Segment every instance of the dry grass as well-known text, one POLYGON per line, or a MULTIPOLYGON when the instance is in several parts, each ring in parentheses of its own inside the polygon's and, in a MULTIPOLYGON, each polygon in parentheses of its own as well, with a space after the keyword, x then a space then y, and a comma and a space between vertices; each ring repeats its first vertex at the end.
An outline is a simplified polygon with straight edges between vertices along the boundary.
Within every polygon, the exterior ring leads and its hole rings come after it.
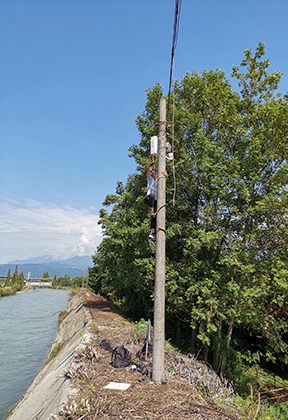
POLYGON ((143 345, 139 336, 132 337, 133 326, 110 308, 109 304, 102 297, 89 293, 83 295, 84 305, 88 307, 94 320, 93 334, 94 340, 83 345, 74 358, 71 371, 67 372, 67 377, 71 378, 72 384, 78 391, 77 395, 70 401, 58 415, 53 415, 51 419, 80 420, 85 419, 143 419, 156 420, 202 419, 221 420, 236 419, 240 417, 224 411, 214 403, 213 397, 224 392, 229 394, 229 389, 217 382, 216 377, 207 367, 194 359, 187 359, 180 356, 167 349, 165 356, 166 375, 162 384, 154 384, 151 380, 152 360, 150 356, 146 361, 140 351, 143 345), (123 344, 130 352, 132 356, 132 363, 136 364, 138 369, 132 373, 131 367, 117 369, 111 366, 111 349, 123 344), (110 382, 122 382, 132 384, 126 391, 103 389, 110 382), (205 384, 199 385, 200 376, 205 384), (203 397, 207 392, 211 398, 203 397), (207 385, 211 381, 211 390, 207 385))

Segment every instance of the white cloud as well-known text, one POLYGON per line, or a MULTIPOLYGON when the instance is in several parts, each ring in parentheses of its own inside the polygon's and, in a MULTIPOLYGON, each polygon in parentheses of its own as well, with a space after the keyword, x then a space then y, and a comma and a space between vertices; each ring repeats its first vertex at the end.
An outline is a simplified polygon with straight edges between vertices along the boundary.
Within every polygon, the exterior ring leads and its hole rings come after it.
POLYGON ((0 263, 5 263, 17 259, 25 259, 50 255, 60 260, 72 257, 76 255, 92 255, 95 251, 102 239, 101 228, 98 224, 99 216, 91 212, 95 209, 80 209, 65 205, 61 206, 50 203, 43 203, 33 200, 27 200, 23 203, 19 203, 15 201, 0 203, 0 231, 1 235, 0 248, 0 263))

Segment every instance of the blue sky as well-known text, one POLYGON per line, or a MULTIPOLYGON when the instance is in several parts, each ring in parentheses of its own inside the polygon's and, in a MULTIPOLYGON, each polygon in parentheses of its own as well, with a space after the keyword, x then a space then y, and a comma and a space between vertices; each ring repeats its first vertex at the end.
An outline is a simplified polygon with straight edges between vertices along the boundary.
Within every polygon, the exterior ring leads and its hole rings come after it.
MULTIPOLYGON (((0 263, 45 255, 50 255, 62 259, 77 255, 91 255, 101 240, 101 228, 97 225, 99 210, 106 195, 114 192, 117 179, 125 183, 128 174, 135 171, 134 161, 128 157, 128 148, 140 140, 135 124, 136 115, 143 111, 146 99, 145 89, 160 81, 166 94, 168 89, 175 0, 0 0, 0 231, 0 263)), ((280 93, 288 92, 287 24, 288 0, 182 0, 179 35, 175 58, 175 78, 182 78, 187 71, 220 68, 229 76, 233 65, 240 65, 245 49, 255 49, 259 42, 264 42, 272 71, 278 70, 284 73, 280 86, 280 93)))

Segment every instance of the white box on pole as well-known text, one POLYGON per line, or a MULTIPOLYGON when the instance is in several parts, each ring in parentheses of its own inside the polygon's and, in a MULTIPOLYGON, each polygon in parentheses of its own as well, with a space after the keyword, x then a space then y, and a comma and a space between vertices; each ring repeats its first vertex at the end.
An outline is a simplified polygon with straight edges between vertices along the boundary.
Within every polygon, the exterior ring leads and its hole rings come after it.
POLYGON ((153 155, 158 153, 158 137, 156 136, 152 136, 150 142, 150 154, 153 155))

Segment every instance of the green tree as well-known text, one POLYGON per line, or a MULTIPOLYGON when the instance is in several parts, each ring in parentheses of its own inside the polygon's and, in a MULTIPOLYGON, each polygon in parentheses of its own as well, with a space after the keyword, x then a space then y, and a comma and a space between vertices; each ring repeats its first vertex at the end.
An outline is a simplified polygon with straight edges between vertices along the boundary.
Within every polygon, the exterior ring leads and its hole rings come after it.
POLYGON ((94 260, 98 267, 90 270, 89 279, 89 286, 93 285, 95 291, 102 293, 109 298, 122 302, 122 306, 133 316, 137 319, 141 319, 145 314, 150 313, 153 308, 150 297, 153 292, 154 250, 149 245, 147 238, 148 225, 147 212, 143 205, 143 196, 144 192, 141 175, 134 175, 128 178, 124 193, 117 187, 116 194, 107 196, 103 206, 113 206, 110 216, 106 210, 100 210, 102 226, 107 238, 104 238, 99 248, 100 252, 96 254, 94 260), (142 194, 136 198, 135 191, 139 193, 142 189, 142 194), (133 208, 130 207, 133 200, 133 208), (99 276, 95 277, 96 271, 99 276))
MULTIPOLYGON (((167 119, 172 125, 172 110, 175 116, 175 174, 177 182, 177 199, 174 207, 172 203, 174 188, 173 177, 169 176, 167 184, 166 277, 166 331, 181 346, 190 335, 192 345, 201 349, 203 358, 213 363, 215 369, 223 376, 232 341, 235 349, 242 346, 237 337, 251 334, 262 338, 252 356, 247 342, 242 350, 243 356, 253 359, 287 362, 287 348, 284 339, 287 334, 288 238, 287 198, 288 172, 287 160, 288 118, 288 105, 286 97, 276 93, 281 77, 280 72, 268 73, 269 60, 264 60, 265 46, 260 42, 253 57, 251 49, 246 51, 240 67, 233 67, 232 76, 238 79, 240 93, 234 92, 225 74, 219 70, 187 73, 182 80, 175 82, 174 110, 170 109, 167 119), (236 327, 238 334, 232 337, 236 327)), ((118 181, 115 194, 109 194, 103 204, 108 210, 100 210, 100 220, 105 236, 93 258, 95 266, 90 272, 89 283, 95 290, 118 302, 135 318, 150 317, 153 308, 154 246, 147 238, 149 221, 147 210, 143 204, 146 187, 144 181, 151 136, 158 133, 159 101, 163 94, 161 86, 157 83, 152 90, 148 89, 145 109, 135 120, 142 138, 139 145, 130 147, 130 156, 136 160, 137 172, 129 176, 124 186, 118 181)), ((172 165, 168 162, 168 173, 172 175, 172 165)))
POLYGON ((12 282, 12 285, 15 285, 17 283, 18 277, 18 265, 16 265, 15 268, 15 270, 13 274, 11 282, 12 282))
POLYGON ((6 280, 4 284, 5 286, 9 286, 11 281, 11 269, 9 268, 7 275, 6 280))
POLYGON ((72 288, 81 288, 82 286, 82 281, 83 281, 85 285, 86 283, 86 277, 78 276, 74 277, 76 278, 72 278, 71 285, 72 288))
POLYGON ((46 273, 45 271, 42 277, 43 278, 48 278, 49 280, 50 277, 48 271, 46 273))
POLYGON ((52 287, 54 287, 58 286, 58 281, 56 275, 54 275, 52 283, 52 287))
MULTIPOLYGON (((277 318, 266 315, 276 310, 285 312, 288 273, 285 267, 287 260, 287 155, 287 100, 274 92, 282 75, 278 72, 269 74, 267 70, 270 62, 262 59, 265 51, 263 43, 259 45, 253 58, 250 50, 245 51, 245 58, 240 65, 247 71, 243 74, 235 67, 232 75, 237 77, 242 95, 235 94, 221 72, 203 72, 201 79, 195 72, 185 76, 181 83, 176 84, 177 125, 176 130, 179 141, 177 170, 181 173, 180 187, 189 200, 193 222, 187 228, 188 237, 184 241, 184 250, 187 256, 197 262, 197 269, 193 264, 186 268, 191 274, 184 295, 179 293, 178 305, 185 295, 191 303, 191 325, 199 330, 198 337, 204 345, 211 346, 210 337, 218 331, 214 356, 214 368, 223 375, 234 325, 240 325, 269 337, 267 345, 274 347, 273 351, 285 352, 281 337, 286 328, 287 317, 277 318), (224 331, 226 335, 221 355, 219 345, 224 331)), ((266 357, 271 357, 271 351, 266 351, 266 357)))
MULTIPOLYGON (((66 276, 62 276, 58 277, 57 281, 57 285, 65 287, 71 287, 71 276, 66 274, 64 275, 66 276)), ((54 284, 53 285, 54 287, 54 284)))
POLYGON ((12 277, 10 285, 15 292, 20 290, 24 287, 25 283, 24 275, 23 270, 19 275, 18 272, 18 265, 16 265, 14 273, 12 277))
POLYGON ((23 270, 19 275, 17 281, 17 285, 20 291, 24 286, 25 284, 25 280, 23 270))

